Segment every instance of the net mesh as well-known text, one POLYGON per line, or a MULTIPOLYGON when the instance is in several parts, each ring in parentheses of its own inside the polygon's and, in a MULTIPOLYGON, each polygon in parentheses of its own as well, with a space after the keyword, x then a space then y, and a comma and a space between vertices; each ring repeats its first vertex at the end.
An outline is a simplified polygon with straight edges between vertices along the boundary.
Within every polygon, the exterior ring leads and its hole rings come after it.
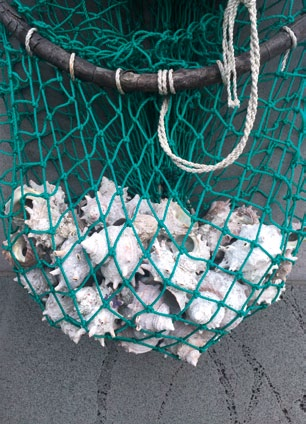
MULTIPOLYGON (((105 339, 117 340, 128 351, 140 353, 153 349, 195 364, 200 354, 238 324, 244 318, 279 299, 305 233, 305 163, 302 150, 305 137, 305 44, 301 43, 290 54, 284 71, 281 56, 261 66, 258 86, 259 94, 257 118, 245 151, 234 164, 222 170, 194 176, 179 169, 163 151, 158 142, 157 128, 162 98, 159 94, 132 93, 122 96, 116 91, 101 88, 71 77, 34 56, 29 56, 23 47, 3 28, 1 32, 1 98, 3 102, 0 149, 3 160, 0 182, 1 215, 4 231, 3 254, 14 266, 18 280, 38 303, 49 323, 60 328, 76 342, 86 333, 103 343, 105 339)), ((226 1, 187 0, 183 2, 171 0, 65 1, 12 1, 18 13, 45 38, 94 64, 113 70, 120 68, 142 73, 156 72, 160 69, 201 68, 222 59, 222 22, 226 1)), ((250 90, 250 73, 238 77, 240 107, 229 111, 224 84, 179 92, 171 98, 171 108, 165 120, 171 149, 184 159, 214 165, 234 149, 242 136, 250 90)), ((292 24, 306 9, 302 1, 263 1, 257 5, 259 43, 271 39, 283 26, 292 24)), ((250 23, 246 8, 240 5, 235 27, 235 56, 248 51, 250 42, 250 23)))

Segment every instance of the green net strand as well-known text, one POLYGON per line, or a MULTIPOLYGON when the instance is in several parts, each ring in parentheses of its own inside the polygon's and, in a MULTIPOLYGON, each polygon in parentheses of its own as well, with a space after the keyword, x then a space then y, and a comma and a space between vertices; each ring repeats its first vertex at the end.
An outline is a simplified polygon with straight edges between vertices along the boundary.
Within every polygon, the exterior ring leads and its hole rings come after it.
MULTIPOLYGON (((1 28, 0 59, 1 79, 0 150, 1 156, 0 189, 0 215, 4 231, 3 254, 16 271, 16 279, 38 304, 46 321, 64 332, 76 343, 86 334, 103 344, 109 340, 117 341, 126 351, 141 354, 152 350, 196 365, 200 355, 247 317, 280 299, 305 234, 305 138, 306 134, 305 95, 305 41, 290 51, 283 70, 284 54, 262 65, 259 72, 257 116, 245 150, 231 166, 205 174, 192 174, 179 169, 160 147, 157 131, 162 95, 138 92, 122 95, 116 91, 84 82, 27 53, 24 48, 5 28, 1 28)), ((21 16, 45 38, 95 65, 113 70, 120 68, 141 73, 157 72, 161 69, 194 69, 211 65, 222 59, 222 24, 226 1, 187 0, 183 2, 170 0, 67 1, 15 1, 11 2, 21 16)), ((171 95, 171 105, 165 119, 169 144, 175 154, 189 161, 213 165, 224 159, 238 144, 243 134, 252 76, 248 73, 236 78, 240 108, 228 109, 226 88, 222 83, 171 95)), ((261 44, 305 13, 304 2, 260 0, 257 4, 257 25, 261 44)), ((250 23, 247 9, 241 4, 235 23, 235 56, 248 51, 250 43, 250 23)))

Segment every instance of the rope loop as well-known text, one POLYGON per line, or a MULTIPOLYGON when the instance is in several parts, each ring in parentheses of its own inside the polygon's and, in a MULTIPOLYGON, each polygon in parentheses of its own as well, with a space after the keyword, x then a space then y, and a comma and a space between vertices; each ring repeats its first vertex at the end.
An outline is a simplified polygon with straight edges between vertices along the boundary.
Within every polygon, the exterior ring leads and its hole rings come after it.
POLYGON ((234 26, 239 4, 243 3, 248 9, 251 24, 250 45, 251 81, 250 99, 248 104, 243 135, 239 143, 228 156, 221 161, 213 165, 207 165, 188 161, 176 155, 172 152, 168 142, 165 126, 165 117, 168 111, 169 105, 168 89, 169 71, 158 71, 158 86, 159 94, 166 96, 161 107, 158 126, 158 136, 160 145, 165 152, 179 168, 191 173, 203 173, 225 168, 235 162, 241 155, 245 147, 256 118, 258 99, 258 80, 260 64, 260 55, 258 34, 257 27, 257 17, 256 0, 229 0, 224 13, 223 26, 223 63, 217 61, 223 82, 227 88, 228 102, 228 107, 239 107, 240 104, 237 93, 237 77, 233 43, 234 33, 234 26))
POLYGON ((159 70, 157 74, 157 79, 158 91, 160 95, 166 96, 170 93, 172 94, 176 94, 176 91, 174 86, 173 73, 173 69, 169 69, 171 70, 159 70))
POLYGON ((281 72, 283 72, 285 70, 290 52, 291 49, 295 49, 297 46, 297 38, 294 32, 289 27, 285 26, 281 28, 290 35, 292 46, 291 44, 291 48, 286 51, 282 62, 281 68, 281 72))
POLYGON ((71 54, 69 60, 69 71, 72 82, 73 81, 75 80, 75 75, 74 68, 75 60, 75 56, 76 56, 74 52, 72 53, 71 54))
POLYGON ((34 33, 38 31, 37 28, 33 27, 27 33, 25 39, 25 48, 29 56, 33 56, 33 54, 30 46, 30 42, 32 37, 34 33))
POLYGON ((121 95, 125 95, 125 93, 122 87, 121 82, 121 75, 122 69, 120 68, 118 68, 115 73, 115 79, 116 87, 118 91, 121 95))

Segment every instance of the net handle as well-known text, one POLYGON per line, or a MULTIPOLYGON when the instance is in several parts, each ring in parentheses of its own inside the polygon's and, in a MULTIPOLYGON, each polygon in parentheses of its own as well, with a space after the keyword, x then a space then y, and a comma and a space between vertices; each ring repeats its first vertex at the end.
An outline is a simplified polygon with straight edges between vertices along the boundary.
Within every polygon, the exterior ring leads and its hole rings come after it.
MULTIPOLYGON (((228 106, 233 108, 241 106, 237 94, 237 77, 235 60, 233 39, 234 35, 234 25, 239 4, 243 2, 248 9, 251 24, 250 47, 251 75, 251 87, 250 96, 247 109, 246 118, 243 136, 238 144, 226 158, 219 162, 213 165, 209 165, 188 161, 174 154, 169 145, 165 125, 165 119, 169 106, 169 96, 165 97, 161 107, 158 128, 158 136, 160 145, 165 152, 179 168, 190 173, 205 173, 222 169, 227 167, 240 157, 245 147, 256 118, 258 99, 258 81, 260 62, 259 41, 257 27, 257 13, 255 0, 229 0, 224 14, 223 27, 223 64, 219 64, 223 80, 226 85, 228 97, 228 106)), ((160 94, 165 94, 163 89, 159 88, 160 94)))
MULTIPOLYGON (((195 69, 182 69, 176 70, 173 74, 174 83, 177 91, 181 91, 189 89, 200 89, 204 87, 222 82, 222 78, 217 64, 211 66, 195 69)), ((30 44, 31 54, 49 63, 57 68, 70 74, 70 58, 72 52, 68 52, 43 37, 37 31, 31 35, 30 44)), ((91 82, 101 87, 116 89, 116 84, 115 71, 96 66, 85 60, 75 55, 74 66, 74 77, 86 82, 91 82)), ((25 20, 6 1, 0 0, 0 21, 10 33, 24 45, 26 37, 31 28, 25 20)), ((152 93, 158 93, 157 78, 157 73, 138 74, 129 70, 127 71, 122 71, 120 81, 122 89, 125 93, 138 91, 152 93)), ((264 63, 279 55, 284 53, 292 47, 292 40, 288 32, 281 30, 273 37, 260 45, 260 62, 264 63)), ((298 44, 306 39, 306 14, 304 14, 288 27, 295 33, 298 44)), ((238 76, 250 71, 250 53, 246 52, 236 57, 236 71, 238 76)))

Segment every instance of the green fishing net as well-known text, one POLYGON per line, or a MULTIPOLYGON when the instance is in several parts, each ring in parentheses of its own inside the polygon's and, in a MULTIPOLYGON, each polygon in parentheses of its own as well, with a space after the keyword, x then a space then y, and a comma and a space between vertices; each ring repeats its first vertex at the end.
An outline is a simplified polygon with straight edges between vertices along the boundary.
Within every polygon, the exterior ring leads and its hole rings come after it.
MULTIPOLYGON (((156 74, 160 69, 194 71, 216 65, 216 61, 223 61, 223 19, 227 1, 189 0, 163 0, 21 1, 12 1, 16 23, 8 25, 4 18, 8 9, 2 9, 0 60, 1 74, 1 132, 0 214, 4 230, 3 255, 12 265, 20 283, 40 306, 44 317, 51 325, 61 328, 75 343, 86 333, 102 343, 115 339, 128 352, 142 353, 153 350, 196 364, 200 354, 226 334, 245 318, 279 299, 305 234, 305 143, 306 130, 305 99, 305 40, 298 39, 296 47, 283 50, 260 66, 258 85, 258 102, 256 119, 243 152, 232 164, 210 172, 196 173, 181 169, 161 147, 158 130, 161 109, 164 98, 156 89, 123 90, 123 85, 100 86, 78 75, 77 59, 110 71, 121 69, 122 85, 126 70, 138 74, 156 74), (37 34, 70 54, 75 53, 76 62, 64 65, 65 71, 54 65, 55 51, 50 50, 50 62, 35 55, 37 34), (17 40, 15 28, 25 22, 34 29, 25 51, 25 43, 17 40)), ((215 166, 234 150, 243 136, 252 83, 251 71, 238 73, 237 90, 240 106, 228 108, 227 86, 220 81, 196 88, 178 89, 172 94, 165 118, 165 130, 172 153, 188 161, 215 166)), ((290 27, 303 17, 305 3, 299 0, 257 1, 257 27, 260 45, 280 34, 291 39, 282 27, 290 27)), ((240 3, 234 26, 235 58, 250 51, 250 17, 246 5, 240 3)))

